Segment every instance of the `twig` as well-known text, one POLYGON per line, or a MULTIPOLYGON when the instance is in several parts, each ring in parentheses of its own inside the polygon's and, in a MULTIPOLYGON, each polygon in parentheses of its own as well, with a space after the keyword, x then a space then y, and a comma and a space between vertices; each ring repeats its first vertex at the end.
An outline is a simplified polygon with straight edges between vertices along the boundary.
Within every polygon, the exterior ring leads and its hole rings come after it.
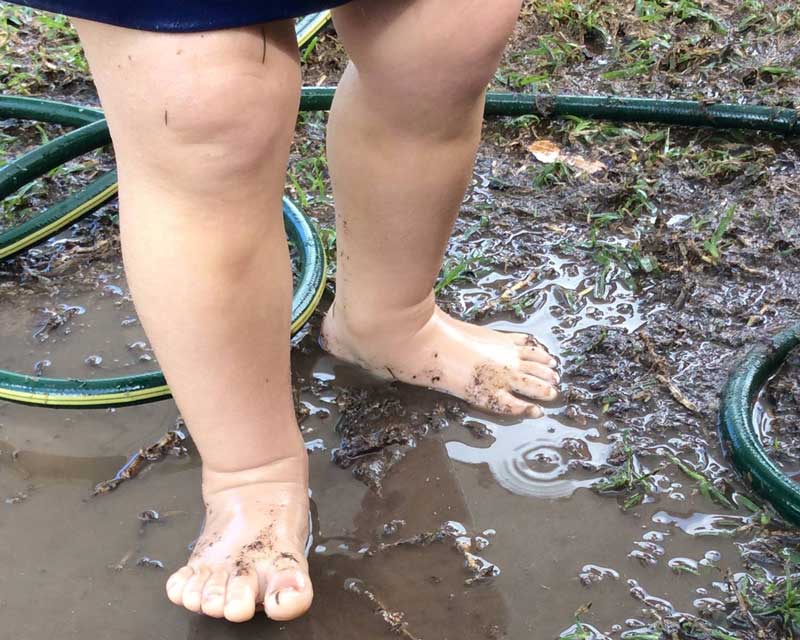
POLYGON ((348 578, 344 584, 344 589, 367 600, 373 607, 373 613, 380 618, 389 627, 390 631, 399 635, 408 640, 420 640, 408 630, 408 623, 404 620, 405 616, 404 612, 390 610, 366 585, 363 581, 355 578, 348 578))
POLYGON ((184 432, 178 429, 170 431, 157 441, 133 454, 111 479, 98 483, 92 492, 92 496, 107 493, 117 488, 122 482, 137 477, 147 462, 151 463, 159 461, 168 455, 182 456, 186 454, 186 449, 182 442, 187 438, 184 432))

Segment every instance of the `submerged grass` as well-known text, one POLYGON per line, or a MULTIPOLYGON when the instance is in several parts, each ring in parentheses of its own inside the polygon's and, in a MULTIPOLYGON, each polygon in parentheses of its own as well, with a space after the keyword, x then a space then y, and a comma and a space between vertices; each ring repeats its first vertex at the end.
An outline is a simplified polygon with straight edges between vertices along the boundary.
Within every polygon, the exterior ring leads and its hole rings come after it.
POLYGON ((651 471, 645 471, 639 462, 629 441, 629 434, 624 431, 620 447, 621 451, 622 463, 612 475, 599 480, 591 487, 600 494, 611 493, 618 494, 622 498, 621 507, 623 512, 642 503, 647 496, 657 491, 653 477, 662 470, 663 466, 651 471))

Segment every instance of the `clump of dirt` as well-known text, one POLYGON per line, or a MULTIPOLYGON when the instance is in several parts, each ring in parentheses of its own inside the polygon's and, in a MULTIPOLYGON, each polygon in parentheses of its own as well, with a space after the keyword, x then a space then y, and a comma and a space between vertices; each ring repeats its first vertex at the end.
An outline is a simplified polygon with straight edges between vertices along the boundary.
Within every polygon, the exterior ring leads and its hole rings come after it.
POLYGON ((341 390, 336 401, 341 413, 336 425, 336 431, 341 437, 341 445, 332 452, 332 461, 342 468, 352 468, 353 475, 363 482, 378 495, 382 495, 383 480, 393 467, 404 459, 407 453, 416 447, 418 439, 433 430, 437 431, 447 427, 450 420, 461 420, 465 414, 457 402, 437 403, 432 411, 425 413, 411 411, 394 389, 349 388, 341 390))

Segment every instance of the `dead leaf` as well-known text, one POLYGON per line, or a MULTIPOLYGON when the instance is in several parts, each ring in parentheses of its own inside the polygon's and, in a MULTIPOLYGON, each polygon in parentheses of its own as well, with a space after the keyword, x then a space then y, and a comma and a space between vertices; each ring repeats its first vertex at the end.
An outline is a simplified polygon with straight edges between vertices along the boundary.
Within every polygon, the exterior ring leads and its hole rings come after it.
POLYGON ((592 175, 607 168, 601 161, 587 159, 577 154, 571 154, 563 151, 557 144, 550 140, 544 139, 533 141, 527 148, 537 161, 544 163, 551 163, 560 161, 574 168, 579 172, 586 173, 592 175))
POLYGON ((578 155, 572 155, 565 159, 564 161, 573 166, 580 171, 587 173, 591 175, 598 172, 606 169, 606 167, 602 162, 595 160, 589 160, 578 155))
POLYGON ((543 139, 532 142, 527 148, 538 161, 545 163, 552 163, 559 159, 562 150, 553 142, 549 140, 543 139))

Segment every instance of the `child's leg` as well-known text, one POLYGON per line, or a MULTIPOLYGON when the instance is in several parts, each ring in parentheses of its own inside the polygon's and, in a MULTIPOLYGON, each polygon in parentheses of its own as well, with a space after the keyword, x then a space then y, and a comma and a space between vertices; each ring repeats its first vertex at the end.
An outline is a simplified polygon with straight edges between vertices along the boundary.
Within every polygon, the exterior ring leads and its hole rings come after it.
POLYGON ((264 603, 268 615, 279 620, 294 617, 308 608, 312 595, 304 552, 308 525, 307 458, 294 416, 289 369, 290 270, 280 202, 298 100, 299 68, 292 24, 285 22, 250 28, 194 34, 159 34, 124 29, 83 21, 76 21, 111 128, 119 170, 123 251, 129 281, 141 319, 203 459, 203 493, 207 510, 204 531, 186 566, 168 580, 169 599, 192 610, 236 621, 252 618, 256 604, 264 603))
POLYGON ((471 176, 481 129, 484 93, 517 16, 520 0, 473 1, 469 0, 359 0, 334 10, 335 26, 352 60, 338 88, 328 128, 328 146, 337 212, 337 299, 323 326, 323 342, 333 354, 357 363, 378 374, 446 391, 497 413, 539 415, 541 410, 531 399, 552 399, 556 394, 555 361, 528 336, 495 332, 451 319, 436 308, 432 289, 453 223, 471 176))

